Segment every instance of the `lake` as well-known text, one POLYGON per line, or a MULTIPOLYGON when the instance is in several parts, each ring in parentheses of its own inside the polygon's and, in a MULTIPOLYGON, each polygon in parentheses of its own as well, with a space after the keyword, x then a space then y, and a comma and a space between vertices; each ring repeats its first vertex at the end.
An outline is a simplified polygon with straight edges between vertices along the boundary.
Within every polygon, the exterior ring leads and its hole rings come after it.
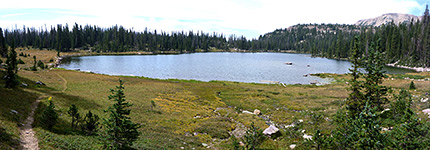
MULTIPOLYGON (((337 60, 322 58, 314 58, 307 54, 273 53, 231 53, 223 52, 221 53, 198 53, 174 55, 106 55, 92 56, 70 57, 63 59, 59 67, 67 69, 79 69, 82 71, 90 71, 96 73, 112 75, 118 75, 141 76, 152 78, 165 79, 181 79, 207 81, 215 80, 244 82, 255 83, 267 83, 273 81, 289 84, 308 84, 312 82, 326 83, 330 80, 311 76, 303 76, 314 73, 338 73, 340 74, 349 72, 348 69, 352 64, 348 61, 337 60), (285 62, 291 62, 293 65, 286 65, 285 62)), ((399 73, 412 72, 411 70, 388 67, 386 67, 387 73, 399 73)))

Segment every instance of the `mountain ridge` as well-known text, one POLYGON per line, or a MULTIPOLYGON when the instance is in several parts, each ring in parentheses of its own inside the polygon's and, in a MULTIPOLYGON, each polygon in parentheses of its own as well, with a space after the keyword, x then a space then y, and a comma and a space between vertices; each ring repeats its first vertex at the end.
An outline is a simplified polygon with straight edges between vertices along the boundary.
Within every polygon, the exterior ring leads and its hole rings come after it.
POLYGON ((389 23, 393 21, 395 24, 406 23, 415 22, 419 20, 421 20, 422 16, 416 16, 411 14, 393 13, 387 13, 380 16, 372 18, 364 19, 357 21, 354 25, 374 26, 381 26, 381 25, 389 23))

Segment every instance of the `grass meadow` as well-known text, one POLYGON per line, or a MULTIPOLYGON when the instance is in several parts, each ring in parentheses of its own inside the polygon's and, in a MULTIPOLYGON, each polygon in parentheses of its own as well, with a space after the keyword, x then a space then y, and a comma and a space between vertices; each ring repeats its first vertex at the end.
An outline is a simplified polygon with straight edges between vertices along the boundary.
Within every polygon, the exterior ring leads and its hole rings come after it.
MULTIPOLYGON (((19 56, 26 64, 20 64, 19 78, 21 82, 30 85, 26 87, 18 87, 14 89, 4 89, 4 80, 0 80, 0 149, 19 149, 19 125, 28 115, 31 103, 40 98, 41 102, 36 110, 34 127, 41 149, 103 149, 103 136, 87 136, 78 130, 73 130, 70 124, 72 119, 67 114, 68 108, 74 103, 82 116, 90 110, 101 118, 106 118, 108 114, 103 112, 114 103, 108 100, 109 91, 119 84, 118 79, 124 80, 126 99, 133 104, 130 117, 133 121, 142 125, 140 129, 141 135, 132 147, 139 149, 202 149, 206 149, 202 143, 208 144, 209 148, 220 149, 231 149, 230 133, 235 129, 249 127, 252 121, 257 126, 263 129, 268 127, 267 122, 271 121, 281 127, 303 120, 299 128, 309 135, 313 135, 316 129, 320 129, 324 132, 328 133, 334 128, 331 122, 333 116, 341 106, 348 95, 348 75, 323 74, 324 77, 334 78, 333 83, 321 86, 311 85, 289 85, 285 87, 277 84, 259 84, 219 81, 203 82, 191 80, 163 80, 140 77, 122 76, 111 76, 74 71, 55 68, 36 71, 28 71, 24 68, 32 67, 33 56, 36 56, 46 64, 53 63, 49 60, 56 60, 57 51, 39 50, 19 50, 18 55, 22 52, 31 55, 31 57, 25 57, 19 56), (43 108, 47 106, 47 99, 51 95, 59 116, 59 121, 50 132, 39 125, 38 118, 43 108), (261 110, 262 116, 244 113, 244 110, 252 112, 256 109, 261 110), (35 81, 42 81, 47 86, 36 86, 35 81), (10 110, 16 110, 19 114, 11 114, 10 110), (156 106, 151 108, 151 101, 155 102, 156 106)), ((385 79, 384 84, 393 88, 390 98, 402 88, 407 89, 413 78, 417 89, 412 91, 414 101, 413 106, 417 112, 429 107, 429 102, 420 102, 421 98, 426 97, 425 93, 430 92, 430 81, 424 79, 430 78, 430 73, 414 73, 403 75, 390 75, 385 79)), ((304 141, 301 137, 291 138, 289 131, 281 128, 282 136, 275 139, 270 138, 264 141, 259 148, 266 149, 288 149, 289 144, 298 144, 304 141)), ((0 77, 6 73, 2 69, 0 77)), ((297 149, 307 149, 298 145, 297 149)), ((66 52, 60 55, 68 55, 66 52)))

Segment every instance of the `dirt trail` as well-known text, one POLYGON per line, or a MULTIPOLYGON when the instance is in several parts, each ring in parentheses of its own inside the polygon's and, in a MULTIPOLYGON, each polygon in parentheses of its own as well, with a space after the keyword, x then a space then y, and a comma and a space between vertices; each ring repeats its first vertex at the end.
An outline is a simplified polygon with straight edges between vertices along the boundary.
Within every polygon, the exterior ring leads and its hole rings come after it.
POLYGON ((63 94, 67 89, 67 85, 68 81, 63 77, 59 74, 58 73, 54 73, 57 74, 64 82, 63 87, 64 87, 62 91, 63 94))
POLYGON ((26 150, 39 150, 38 144, 38 140, 35 135, 35 133, 32 127, 32 123, 34 122, 34 114, 37 107, 42 97, 39 97, 31 106, 31 111, 29 115, 25 121, 24 120, 24 125, 21 127, 20 132, 20 143, 23 149, 26 150))

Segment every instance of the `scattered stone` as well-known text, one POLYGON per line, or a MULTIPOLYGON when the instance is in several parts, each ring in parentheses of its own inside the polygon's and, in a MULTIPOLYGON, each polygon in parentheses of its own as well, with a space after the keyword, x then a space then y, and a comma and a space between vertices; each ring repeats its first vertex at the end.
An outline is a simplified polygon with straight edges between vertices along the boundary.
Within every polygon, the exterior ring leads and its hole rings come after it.
POLYGON ((245 146, 245 145, 241 140, 239 143, 240 146, 245 146))
POLYGON ((28 84, 24 83, 21 83, 21 87, 28 87, 28 84))
POLYGON ((196 136, 199 134, 195 132, 194 131, 193 135, 196 136))
POLYGON ((384 128, 386 127, 384 127, 383 126, 382 131, 390 131, 394 128, 392 127, 384 128))
POLYGON ((423 103, 428 101, 430 99, 428 98, 423 98, 422 97, 421 102, 423 102, 423 103))
POLYGON ((430 108, 422 110, 423 113, 429 115, 428 119, 429 117, 430 119, 430 108))
POLYGON ((271 125, 263 131, 263 134, 267 135, 271 135, 274 134, 279 131, 279 129, 273 125, 271 125))
POLYGON ((75 71, 80 71, 80 69, 75 69, 75 71))
POLYGON ((253 113, 256 115, 260 115, 261 113, 261 111, 257 109, 255 109, 253 113))
POLYGON ((202 143, 203 148, 204 147, 207 147, 209 145, 205 143, 202 143))
POLYGON ((40 81, 37 81, 36 84, 39 85, 46 85, 46 84, 40 81))
POLYGON ((243 113, 250 114, 254 114, 252 112, 245 110, 243 111, 241 112, 243 113))
POLYGON ((203 118, 201 116, 195 116, 194 119, 196 119, 203 118))
POLYGON ((11 110, 10 113, 13 114, 17 114, 19 113, 15 110, 11 110))
POLYGON ((297 120, 300 122, 303 122, 303 120, 301 119, 297 120))
POLYGON ((303 138, 306 139, 311 140, 312 138, 312 136, 305 134, 304 133, 303 138))
POLYGON ((289 125, 284 126, 286 127, 285 128, 295 127, 295 124, 293 123, 289 125))
POLYGON ((188 137, 191 136, 193 136, 189 133, 187 132, 186 131, 184 135, 188 137))
POLYGON ((184 147, 180 147, 180 149, 186 149, 184 147))
POLYGON ((296 144, 291 144, 293 145, 289 145, 290 150, 291 149, 294 149, 296 146, 296 144))

